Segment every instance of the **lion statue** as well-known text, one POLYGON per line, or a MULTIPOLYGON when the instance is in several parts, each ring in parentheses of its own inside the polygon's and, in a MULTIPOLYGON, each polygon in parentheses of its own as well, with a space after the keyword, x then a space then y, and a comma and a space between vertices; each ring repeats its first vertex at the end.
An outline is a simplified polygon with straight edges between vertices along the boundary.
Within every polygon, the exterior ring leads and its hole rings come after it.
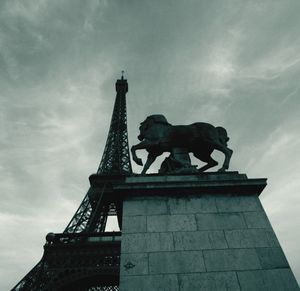
POLYGON ((156 158, 165 152, 170 152, 170 157, 166 159, 166 161, 171 160, 176 163, 178 169, 178 164, 184 167, 192 166, 190 164, 189 153, 193 153, 194 156, 207 164, 202 167, 197 171, 202 172, 217 165, 219 163, 210 156, 215 149, 221 152, 225 155, 223 166, 217 171, 222 172, 228 169, 231 156, 233 151, 226 146, 229 139, 227 132, 223 127, 215 127, 211 124, 200 122, 194 123, 190 125, 170 125, 164 115, 157 114, 149 116, 141 123, 139 128, 140 132, 138 138, 141 142, 131 147, 131 151, 133 159, 138 165, 142 166, 143 164, 142 160, 136 156, 136 151, 143 149, 147 150, 148 154, 147 160, 141 174, 145 174, 156 158))

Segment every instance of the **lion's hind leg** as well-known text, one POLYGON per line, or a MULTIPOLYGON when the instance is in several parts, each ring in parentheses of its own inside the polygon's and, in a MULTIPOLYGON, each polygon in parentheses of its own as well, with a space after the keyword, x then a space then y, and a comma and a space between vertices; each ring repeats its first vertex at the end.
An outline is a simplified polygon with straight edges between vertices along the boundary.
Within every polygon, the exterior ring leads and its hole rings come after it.
POLYGON ((203 172, 219 164, 218 163, 218 162, 214 160, 211 156, 212 155, 202 156, 200 154, 196 153, 194 153, 194 156, 202 161, 208 163, 197 170, 200 172, 203 172))
POLYGON ((215 144, 215 149, 221 151, 225 156, 225 158, 222 166, 218 171, 218 172, 222 172, 226 171, 229 167, 230 160, 233 152, 231 149, 223 145, 218 143, 219 144, 215 144))

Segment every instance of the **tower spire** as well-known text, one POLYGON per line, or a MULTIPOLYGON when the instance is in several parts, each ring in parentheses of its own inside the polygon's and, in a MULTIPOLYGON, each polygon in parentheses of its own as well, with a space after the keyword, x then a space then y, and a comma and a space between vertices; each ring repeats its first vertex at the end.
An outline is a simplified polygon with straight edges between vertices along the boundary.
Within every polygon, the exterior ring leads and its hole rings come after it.
POLYGON ((114 107, 107 139, 104 151, 97 173, 104 175, 130 175, 132 172, 132 170, 129 153, 128 138, 127 126, 126 105, 126 94, 128 91, 128 84, 126 79, 124 79, 124 71, 122 71, 121 79, 118 79, 115 85, 116 91, 117 92, 114 107))

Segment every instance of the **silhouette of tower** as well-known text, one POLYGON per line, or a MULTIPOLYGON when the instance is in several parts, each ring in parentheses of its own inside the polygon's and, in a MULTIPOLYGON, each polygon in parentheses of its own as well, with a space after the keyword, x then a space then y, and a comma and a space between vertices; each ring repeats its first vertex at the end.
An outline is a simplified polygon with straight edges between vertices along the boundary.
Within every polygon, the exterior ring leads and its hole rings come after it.
POLYGON ((103 155, 97 173, 90 176, 90 187, 78 209, 64 231, 58 234, 50 233, 46 236, 46 242, 42 259, 12 290, 32 291, 37 290, 49 291, 58 290, 105 290, 110 291, 119 289, 120 248, 121 232, 109 232, 105 231, 108 216, 116 214, 121 230, 122 200, 112 191, 113 185, 124 181, 126 176, 130 176, 132 171, 129 153, 126 111, 126 94, 128 90, 128 82, 124 79, 122 70, 122 77, 116 83, 116 97, 109 131, 103 155))

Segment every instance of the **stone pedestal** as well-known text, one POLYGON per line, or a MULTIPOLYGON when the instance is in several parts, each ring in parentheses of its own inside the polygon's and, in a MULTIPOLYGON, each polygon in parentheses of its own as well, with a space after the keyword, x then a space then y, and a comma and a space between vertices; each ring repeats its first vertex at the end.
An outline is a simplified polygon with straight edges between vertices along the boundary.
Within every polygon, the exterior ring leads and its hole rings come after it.
POLYGON ((258 197, 266 184, 266 179, 248 179, 245 175, 234 172, 227 173, 207 173, 199 175, 162 176, 158 175, 139 176, 127 178, 125 183, 116 188, 124 198, 123 209, 123 222, 121 250, 120 291, 147 291, 164 290, 168 291, 217 290, 300 290, 258 197))

